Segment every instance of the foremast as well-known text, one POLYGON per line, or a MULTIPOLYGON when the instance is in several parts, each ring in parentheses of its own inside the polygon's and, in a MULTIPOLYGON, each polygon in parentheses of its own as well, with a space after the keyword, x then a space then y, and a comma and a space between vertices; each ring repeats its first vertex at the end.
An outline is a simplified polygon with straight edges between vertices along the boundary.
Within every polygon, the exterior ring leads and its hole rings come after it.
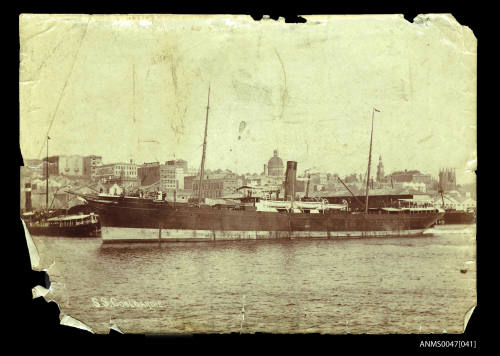
POLYGON ((50 138, 47 134, 46 153, 46 197, 46 208, 48 212, 49 206, 48 202, 49 198, 49 154, 49 142, 50 138))

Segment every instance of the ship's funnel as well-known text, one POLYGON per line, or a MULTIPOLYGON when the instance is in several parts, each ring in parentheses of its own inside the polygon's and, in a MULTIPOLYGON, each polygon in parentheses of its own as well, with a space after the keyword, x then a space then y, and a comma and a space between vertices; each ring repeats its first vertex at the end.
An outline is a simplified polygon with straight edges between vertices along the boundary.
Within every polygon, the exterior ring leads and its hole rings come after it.
POLYGON ((27 212, 31 211, 32 207, 31 194, 31 183, 25 183, 25 209, 27 212))
POLYGON ((285 186, 285 200, 295 200, 295 184, 296 180, 297 162, 293 161, 287 161, 286 175, 285 186))

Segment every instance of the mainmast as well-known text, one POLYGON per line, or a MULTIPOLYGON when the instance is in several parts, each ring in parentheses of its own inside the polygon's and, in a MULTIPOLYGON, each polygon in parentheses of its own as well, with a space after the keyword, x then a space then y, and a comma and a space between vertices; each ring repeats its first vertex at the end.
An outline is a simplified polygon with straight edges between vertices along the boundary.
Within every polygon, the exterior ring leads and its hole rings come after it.
POLYGON ((198 203, 200 203, 202 198, 202 188, 204 172, 205 157, 206 153, 207 138, 208 116, 209 110, 210 90, 210 86, 209 84, 208 93, 208 97, 206 115, 206 122, 204 135, 203 150, 201 164, 200 173, 200 177, 198 195, 198 203))
POLYGON ((370 144, 369 155, 368 164, 367 175, 366 188, 365 209, 365 213, 368 213, 369 188, 370 178, 371 160, 372 150, 373 130, 374 115, 375 111, 380 112, 380 111, 375 108, 373 108, 372 113, 372 120, 371 133, 370 144))

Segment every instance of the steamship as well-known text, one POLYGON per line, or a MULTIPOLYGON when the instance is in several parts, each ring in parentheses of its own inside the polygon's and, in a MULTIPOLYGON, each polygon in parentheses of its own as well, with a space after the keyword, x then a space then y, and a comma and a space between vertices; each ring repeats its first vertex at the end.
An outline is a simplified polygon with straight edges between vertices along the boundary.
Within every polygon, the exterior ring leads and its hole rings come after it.
MULTIPOLYGON (((444 210, 432 206, 426 207, 399 206, 376 209, 368 209, 368 186, 370 170, 373 130, 373 118, 376 108, 372 114, 372 125, 365 205, 365 211, 354 211, 344 204, 329 204, 325 201, 295 201, 295 185, 297 162, 287 161, 285 184, 285 200, 264 200, 250 196, 240 199, 240 203, 210 205, 203 201, 202 195, 207 135, 209 105, 207 105, 205 128, 200 174, 200 181, 197 201, 192 203, 170 201, 138 197, 97 195, 78 195, 85 199, 94 211, 98 212, 101 223, 101 234, 103 243, 121 242, 216 241, 223 240, 337 238, 391 236, 413 236, 420 235, 444 215, 444 210)), ((210 101, 210 87, 208 93, 208 104, 210 101)))
POLYGON ((32 212, 28 212, 22 215, 22 217, 28 230, 31 235, 56 236, 63 237, 99 237, 100 225, 98 216, 93 213, 87 214, 57 216, 49 218, 35 218, 36 213, 32 212))

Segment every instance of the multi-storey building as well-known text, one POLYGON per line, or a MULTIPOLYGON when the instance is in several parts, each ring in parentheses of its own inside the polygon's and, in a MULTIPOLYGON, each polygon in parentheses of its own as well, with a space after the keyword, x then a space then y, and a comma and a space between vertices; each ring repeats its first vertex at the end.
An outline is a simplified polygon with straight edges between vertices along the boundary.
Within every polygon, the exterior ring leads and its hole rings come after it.
POLYGON ((49 176, 59 175, 60 173, 59 166, 60 156, 51 156, 43 159, 42 170, 42 174, 45 178, 47 166, 47 160, 48 162, 48 170, 49 176))
MULTIPOLYGON (((221 198, 224 194, 224 179, 204 179, 202 183, 202 198, 221 198)), ((192 190, 193 197, 198 197, 199 187, 199 177, 193 181, 193 186, 192 190)))
MULTIPOLYGON (((395 172, 390 175, 387 180, 391 183, 391 186, 405 188, 412 187, 412 183, 416 187, 420 187, 425 186, 425 191, 432 189, 434 185, 432 177, 430 174, 424 174, 417 170, 407 170, 395 172)), ((415 190, 424 190, 424 188, 419 188, 415 190)))
POLYGON ((92 179, 95 178, 96 172, 96 167, 102 165, 102 158, 101 156, 93 155, 88 155, 90 156, 85 156, 83 159, 83 175, 87 177, 92 179))
POLYGON ((403 171, 397 171, 392 173, 391 176, 393 181, 398 183, 401 182, 401 183, 408 182, 412 182, 414 173, 415 174, 420 174, 420 172, 416 170, 407 170, 403 171))
MULTIPOLYGON (((209 198, 219 198, 224 196, 235 192, 242 184, 242 180, 237 175, 233 173, 217 173, 209 174, 205 175, 203 180, 202 193, 202 197, 209 198)), ((199 175, 195 177, 189 177, 190 181, 192 181, 192 197, 198 197, 199 186, 199 182, 200 178, 199 175)))
POLYGON ((422 183, 429 187, 432 183, 432 176, 429 174, 417 173, 419 174, 414 174, 412 180, 413 183, 422 183))
POLYGON ((326 185, 328 180, 328 175, 325 173, 313 173, 312 175, 311 173, 310 180, 311 184, 322 185, 326 185))
POLYGON ((146 163, 138 168, 138 180, 141 186, 151 186, 154 184, 158 183, 158 188, 163 191, 167 192, 177 190, 183 190, 185 185, 184 183, 185 171, 186 166, 184 164, 178 165, 175 164, 176 161, 168 161, 173 163, 161 165, 159 162, 146 163))
POLYGON ((100 181, 109 182, 116 182, 122 185, 131 185, 135 186, 138 185, 138 167, 131 159, 130 163, 114 163, 97 166, 95 168, 95 178, 100 181))
MULTIPOLYGON (((83 156, 77 155, 69 155, 67 156, 59 156, 58 161, 58 170, 60 175, 71 176, 84 176, 84 169, 83 156)), ((50 163, 50 157, 49 160, 50 163)))
POLYGON ((175 166, 176 168, 180 168, 182 169, 184 173, 188 173, 188 162, 184 160, 180 159, 176 159, 178 160, 173 160, 167 161, 166 160, 165 165, 170 166, 175 166))
POLYGON ((150 186, 160 181, 160 162, 151 162, 149 163, 145 163, 138 167, 138 181, 141 186, 150 186))
POLYGON ((161 189, 166 191, 184 189, 184 169, 178 167, 174 165, 160 165, 160 185, 161 189))
POLYGON ((192 190, 193 188, 193 184, 196 179, 200 180, 199 179, 199 176, 194 175, 190 175, 188 176, 184 176, 184 189, 187 190, 192 190))
POLYGON ((443 191, 452 191, 457 190, 456 176, 455 169, 451 169, 447 168, 449 169, 441 169, 439 172, 439 189, 443 191))

